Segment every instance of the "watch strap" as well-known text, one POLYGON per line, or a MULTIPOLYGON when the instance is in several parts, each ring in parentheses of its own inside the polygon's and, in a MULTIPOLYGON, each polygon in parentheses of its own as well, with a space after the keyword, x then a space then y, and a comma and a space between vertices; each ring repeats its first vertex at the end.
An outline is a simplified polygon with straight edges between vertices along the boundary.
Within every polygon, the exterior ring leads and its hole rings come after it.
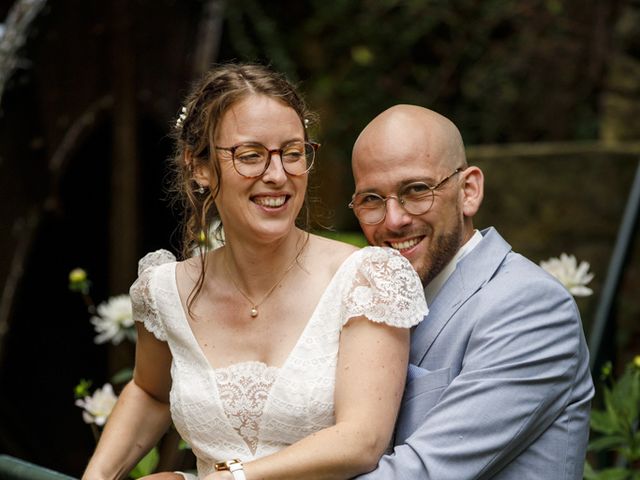
POLYGON ((232 463, 229 467, 229 470, 233 476, 234 480, 246 480, 246 478, 243 467, 243 464, 240 462, 236 463, 232 463))
POLYGON ((221 471, 228 470, 232 475, 235 480, 246 480, 246 476, 245 476, 242 462, 238 459, 229 460, 218 462, 214 465, 215 471, 221 471))

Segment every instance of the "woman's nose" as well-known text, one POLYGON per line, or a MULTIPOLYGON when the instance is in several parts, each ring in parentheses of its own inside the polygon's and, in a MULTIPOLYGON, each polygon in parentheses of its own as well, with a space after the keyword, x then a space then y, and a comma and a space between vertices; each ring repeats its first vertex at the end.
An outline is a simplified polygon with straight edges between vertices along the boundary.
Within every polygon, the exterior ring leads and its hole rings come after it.
POLYGON ((284 169, 280 153, 276 152, 271 152, 269 164, 267 169, 264 173, 262 177, 263 181, 273 183, 280 184, 286 181, 287 175, 284 169))

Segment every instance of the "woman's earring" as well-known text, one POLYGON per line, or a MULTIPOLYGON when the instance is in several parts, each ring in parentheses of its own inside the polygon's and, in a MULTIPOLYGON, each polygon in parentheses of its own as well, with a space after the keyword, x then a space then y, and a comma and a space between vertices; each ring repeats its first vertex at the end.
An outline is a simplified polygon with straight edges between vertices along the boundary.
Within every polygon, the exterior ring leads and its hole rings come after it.
POLYGON ((199 194, 204 194, 205 192, 205 188, 201 185, 199 185, 199 189, 198 187, 197 191, 199 194))

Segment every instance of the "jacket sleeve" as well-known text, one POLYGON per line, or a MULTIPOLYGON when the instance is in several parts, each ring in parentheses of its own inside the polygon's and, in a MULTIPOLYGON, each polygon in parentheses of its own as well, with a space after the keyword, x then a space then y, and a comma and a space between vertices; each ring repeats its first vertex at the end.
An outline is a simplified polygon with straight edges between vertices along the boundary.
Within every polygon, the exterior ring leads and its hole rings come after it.
POLYGON ((588 369, 588 358, 578 311, 573 299, 561 285, 545 275, 524 279, 521 271, 518 275, 508 273, 495 278, 470 298, 458 314, 474 315, 476 320, 468 339, 460 372, 444 390, 437 404, 429 411, 404 444, 397 445, 393 453, 382 458, 377 469, 358 478, 362 480, 403 479, 490 479, 514 459, 549 427, 576 395, 577 388, 586 407, 579 409, 581 422, 588 424, 588 403, 594 392, 588 369))

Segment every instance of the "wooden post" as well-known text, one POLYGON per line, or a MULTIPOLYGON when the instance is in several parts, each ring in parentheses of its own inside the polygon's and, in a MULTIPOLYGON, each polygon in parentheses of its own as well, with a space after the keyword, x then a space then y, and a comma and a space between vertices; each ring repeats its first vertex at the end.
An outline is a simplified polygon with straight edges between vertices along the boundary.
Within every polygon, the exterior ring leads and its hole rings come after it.
MULTIPOLYGON (((111 295, 127 293, 131 282, 135 279, 138 256, 139 228, 139 205, 137 192, 139 183, 139 163, 138 159, 135 57, 135 49, 132 36, 133 14, 127 0, 113 0, 111 9, 113 29, 111 59, 112 85, 114 97, 113 116, 113 132, 111 174, 111 191, 109 221, 109 290, 111 295)), ((110 356, 109 365, 112 373, 131 365, 133 361, 132 350, 115 348, 110 356)))

